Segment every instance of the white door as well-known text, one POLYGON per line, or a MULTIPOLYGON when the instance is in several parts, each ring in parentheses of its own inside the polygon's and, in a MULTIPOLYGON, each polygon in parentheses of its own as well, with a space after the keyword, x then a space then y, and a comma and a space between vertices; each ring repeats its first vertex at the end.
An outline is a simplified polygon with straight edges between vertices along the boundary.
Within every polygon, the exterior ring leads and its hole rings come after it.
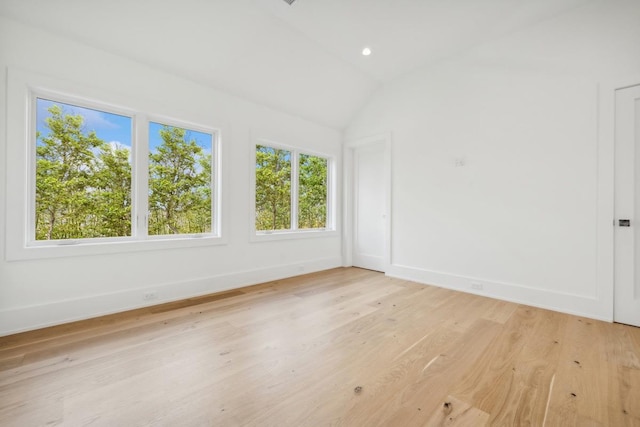
POLYGON ((616 91, 615 180, 615 259, 614 318, 616 322, 640 326, 640 249, 638 245, 640 241, 640 85, 616 91))
POLYGON ((379 271, 384 271, 386 227, 386 195, 385 144, 382 142, 356 147, 353 152, 353 266, 379 271))

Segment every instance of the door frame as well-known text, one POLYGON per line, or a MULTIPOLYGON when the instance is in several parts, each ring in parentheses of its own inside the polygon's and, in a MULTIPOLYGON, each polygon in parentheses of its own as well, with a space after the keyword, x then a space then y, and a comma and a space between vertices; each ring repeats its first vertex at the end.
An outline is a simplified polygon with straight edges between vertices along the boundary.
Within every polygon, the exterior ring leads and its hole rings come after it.
POLYGON ((343 248, 342 255, 344 268, 353 266, 354 224, 354 191, 353 187, 354 181, 354 172, 353 167, 354 151, 358 148, 374 144, 383 144, 384 148, 384 164, 383 179, 385 183, 384 195, 385 203, 385 217, 383 268, 385 273, 388 271, 391 264, 391 200, 391 133, 389 132, 351 140, 345 142, 343 148, 343 248))
POLYGON ((636 240, 638 235, 636 228, 638 217, 638 213, 636 209, 638 201, 637 171, 640 166, 638 162, 638 148, 636 144, 640 135, 637 134, 640 116, 636 107, 640 101, 640 84, 616 92, 616 134, 615 149, 621 152, 615 151, 615 198, 614 203, 615 209, 614 232, 614 321, 640 327, 640 318, 637 311, 640 307, 640 300, 637 300, 636 290, 638 277, 636 240), (632 222, 631 228, 624 228, 617 224, 620 218, 630 218, 632 222))
POLYGON ((640 75, 636 75, 610 82, 600 84, 598 92, 598 118, 597 171, 597 260, 596 271, 597 293, 596 298, 601 301, 603 310, 602 318, 614 322, 615 264, 615 176, 616 110, 615 112, 616 91, 635 86, 640 85, 640 75))

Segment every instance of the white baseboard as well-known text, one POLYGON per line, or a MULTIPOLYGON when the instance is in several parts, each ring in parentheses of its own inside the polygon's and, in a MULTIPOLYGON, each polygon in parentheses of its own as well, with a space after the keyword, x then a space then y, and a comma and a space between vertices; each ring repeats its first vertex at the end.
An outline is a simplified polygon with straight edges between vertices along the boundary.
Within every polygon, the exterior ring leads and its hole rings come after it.
POLYGON ((292 264, 207 277, 189 281, 169 283, 117 292, 95 295, 88 297, 58 301, 51 303, 0 310, 0 336, 12 334, 100 316, 144 307, 243 287, 261 283, 334 268, 342 266, 342 257, 331 257, 292 264), (158 298, 151 301, 143 301, 143 294, 153 291, 157 293, 158 298))
POLYGON ((605 302, 597 298, 558 292, 518 285, 484 280, 476 278, 454 275, 394 264, 385 272, 389 276, 421 283, 512 302, 609 322, 613 321, 611 313, 605 306, 605 302), (481 284, 483 289, 477 290, 472 288, 472 284, 481 284))

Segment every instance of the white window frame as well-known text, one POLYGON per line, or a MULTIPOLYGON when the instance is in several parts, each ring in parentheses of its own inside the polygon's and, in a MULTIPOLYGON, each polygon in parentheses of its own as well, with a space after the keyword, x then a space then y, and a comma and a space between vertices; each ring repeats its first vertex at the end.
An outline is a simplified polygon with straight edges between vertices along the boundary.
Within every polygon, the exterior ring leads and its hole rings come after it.
MULTIPOLYGON (((182 128, 188 130, 211 134, 212 138, 212 179, 213 181, 211 199, 211 211, 212 215, 211 232, 207 233, 182 234, 178 235, 148 235, 148 209, 145 214, 144 219, 144 224, 141 225, 142 230, 137 231, 145 238, 151 240, 174 240, 179 236, 189 238, 219 238, 221 234, 221 209, 220 196, 221 192, 220 187, 221 177, 220 146, 219 142, 220 138, 220 131, 214 128, 177 120, 172 118, 155 115, 149 115, 145 118, 147 137, 144 148, 145 152, 143 158, 148 159, 149 149, 148 132, 149 124, 152 122, 163 125, 182 128)), ((140 199, 144 198, 144 205, 148 207, 148 180, 149 176, 148 161, 145 162, 146 168, 144 175, 140 180, 144 187, 138 191, 144 191, 144 195, 140 199)))
POLYGON ((335 196, 336 192, 336 161, 334 156, 328 154, 284 144, 263 138, 252 139, 251 152, 251 178, 250 182, 251 188, 251 209, 250 222, 251 226, 250 241, 254 242, 317 237, 328 237, 337 235, 336 224, 336 200, 335 196), (265 146, 271 148, 289 151, 291 155, 291 228, 286 230, 257 230, 255 225, 256 217, 256 202, 255 198, 256 182, 256 151, 258 145, 265 146), (314 229, 298 229, 298 214, 299 158, 300 154, 315 156, 327 159, 327 210, 326 227, 314 229))
POLYGON ((221 139, 222 131, 220 127, 206 126, 160 114, 148 114, 141 108, 128 108, 120 106, 137 103, 117 101, 107 92, 62 81, 35 73, 9 69, 7 84, 7 162, 6 179, 13 184, 7 193, 6 238, 6 257, 8 261, 117 253, 205 246, 227 244, 226 235, 224 231, 222 189, 223 184, 221 139), (35 240, 36 125, 36 98, 43 99, 130 117, 132 121, 132 150, 131 154, 132 182, 131 196, 132 204, 132 236, 54 240, 35 240), (212 233, 147 236, 148 204, 148 130, 150 121, 212 134, 212 233), (77 95, 77 93, 87 93, 86 97, 77 95))
POLYGON ((83 100, 64 94, 60 94, 41 89, 30 90, 28 107, 29 115, 28 127, 29 131, 28 139, 29 161, 27 180, 28 196, 28 210, 26 247, 37 247, 56 246, 131 240, 135 233, 135 212, 137 212, 135 193, 135 179, 138 162, 134 135, 136 128, 136 112, 118 107, 101 105, 92 101, 83 100), (45 240, 35 240, 36 230, 36 166, 37 158, 36 154, 37 140, 36 134, 37 118, 37 99, 46 100, 107 113, 116 114, 130 118, 132 123, 131 136, 132 145, 131 150, 131 178, 132 182, 131 195, 131 205, 132 219, 131 236, 121 236, 93 238, 45 240))

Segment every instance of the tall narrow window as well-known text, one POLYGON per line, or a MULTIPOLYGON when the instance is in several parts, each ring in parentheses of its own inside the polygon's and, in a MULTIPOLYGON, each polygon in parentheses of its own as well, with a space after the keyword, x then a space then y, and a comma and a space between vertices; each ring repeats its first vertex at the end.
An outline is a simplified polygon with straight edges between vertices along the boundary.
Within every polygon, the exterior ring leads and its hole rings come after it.
POLYGON ((149 212, 148 235, 192 234, 211 233, 213 221, 212 199, 213 177, 212 171, 213 159, 213 134, 158 123, 149 122, 149 212))
POLYGON ((298 228, 303 229, 310 229, 325 228, 327 223, 327 159, 322 157, 303 154, 299 154, 298 183, 298 228))
POLYGON ((257 144, 256 148, 255 181, 255 228, 258 233, 268 233, 280 231, 291 232, 295 231, 328 229, 329 215, 329 158, 302 153, 294 149, 286 149, 257 144))
POLYGON ((132 232, 131 223, 131 149, 132 121, 130 117, 36 97, 35 198, 35 240, 55 240, 130 236, 132 232))
POLYGON ((291 152, 286 150, 273 148, 257 144, 256 151, 256 187, 255 191, 256 201, 256 230, 286 230, 291 228, 291 152))

